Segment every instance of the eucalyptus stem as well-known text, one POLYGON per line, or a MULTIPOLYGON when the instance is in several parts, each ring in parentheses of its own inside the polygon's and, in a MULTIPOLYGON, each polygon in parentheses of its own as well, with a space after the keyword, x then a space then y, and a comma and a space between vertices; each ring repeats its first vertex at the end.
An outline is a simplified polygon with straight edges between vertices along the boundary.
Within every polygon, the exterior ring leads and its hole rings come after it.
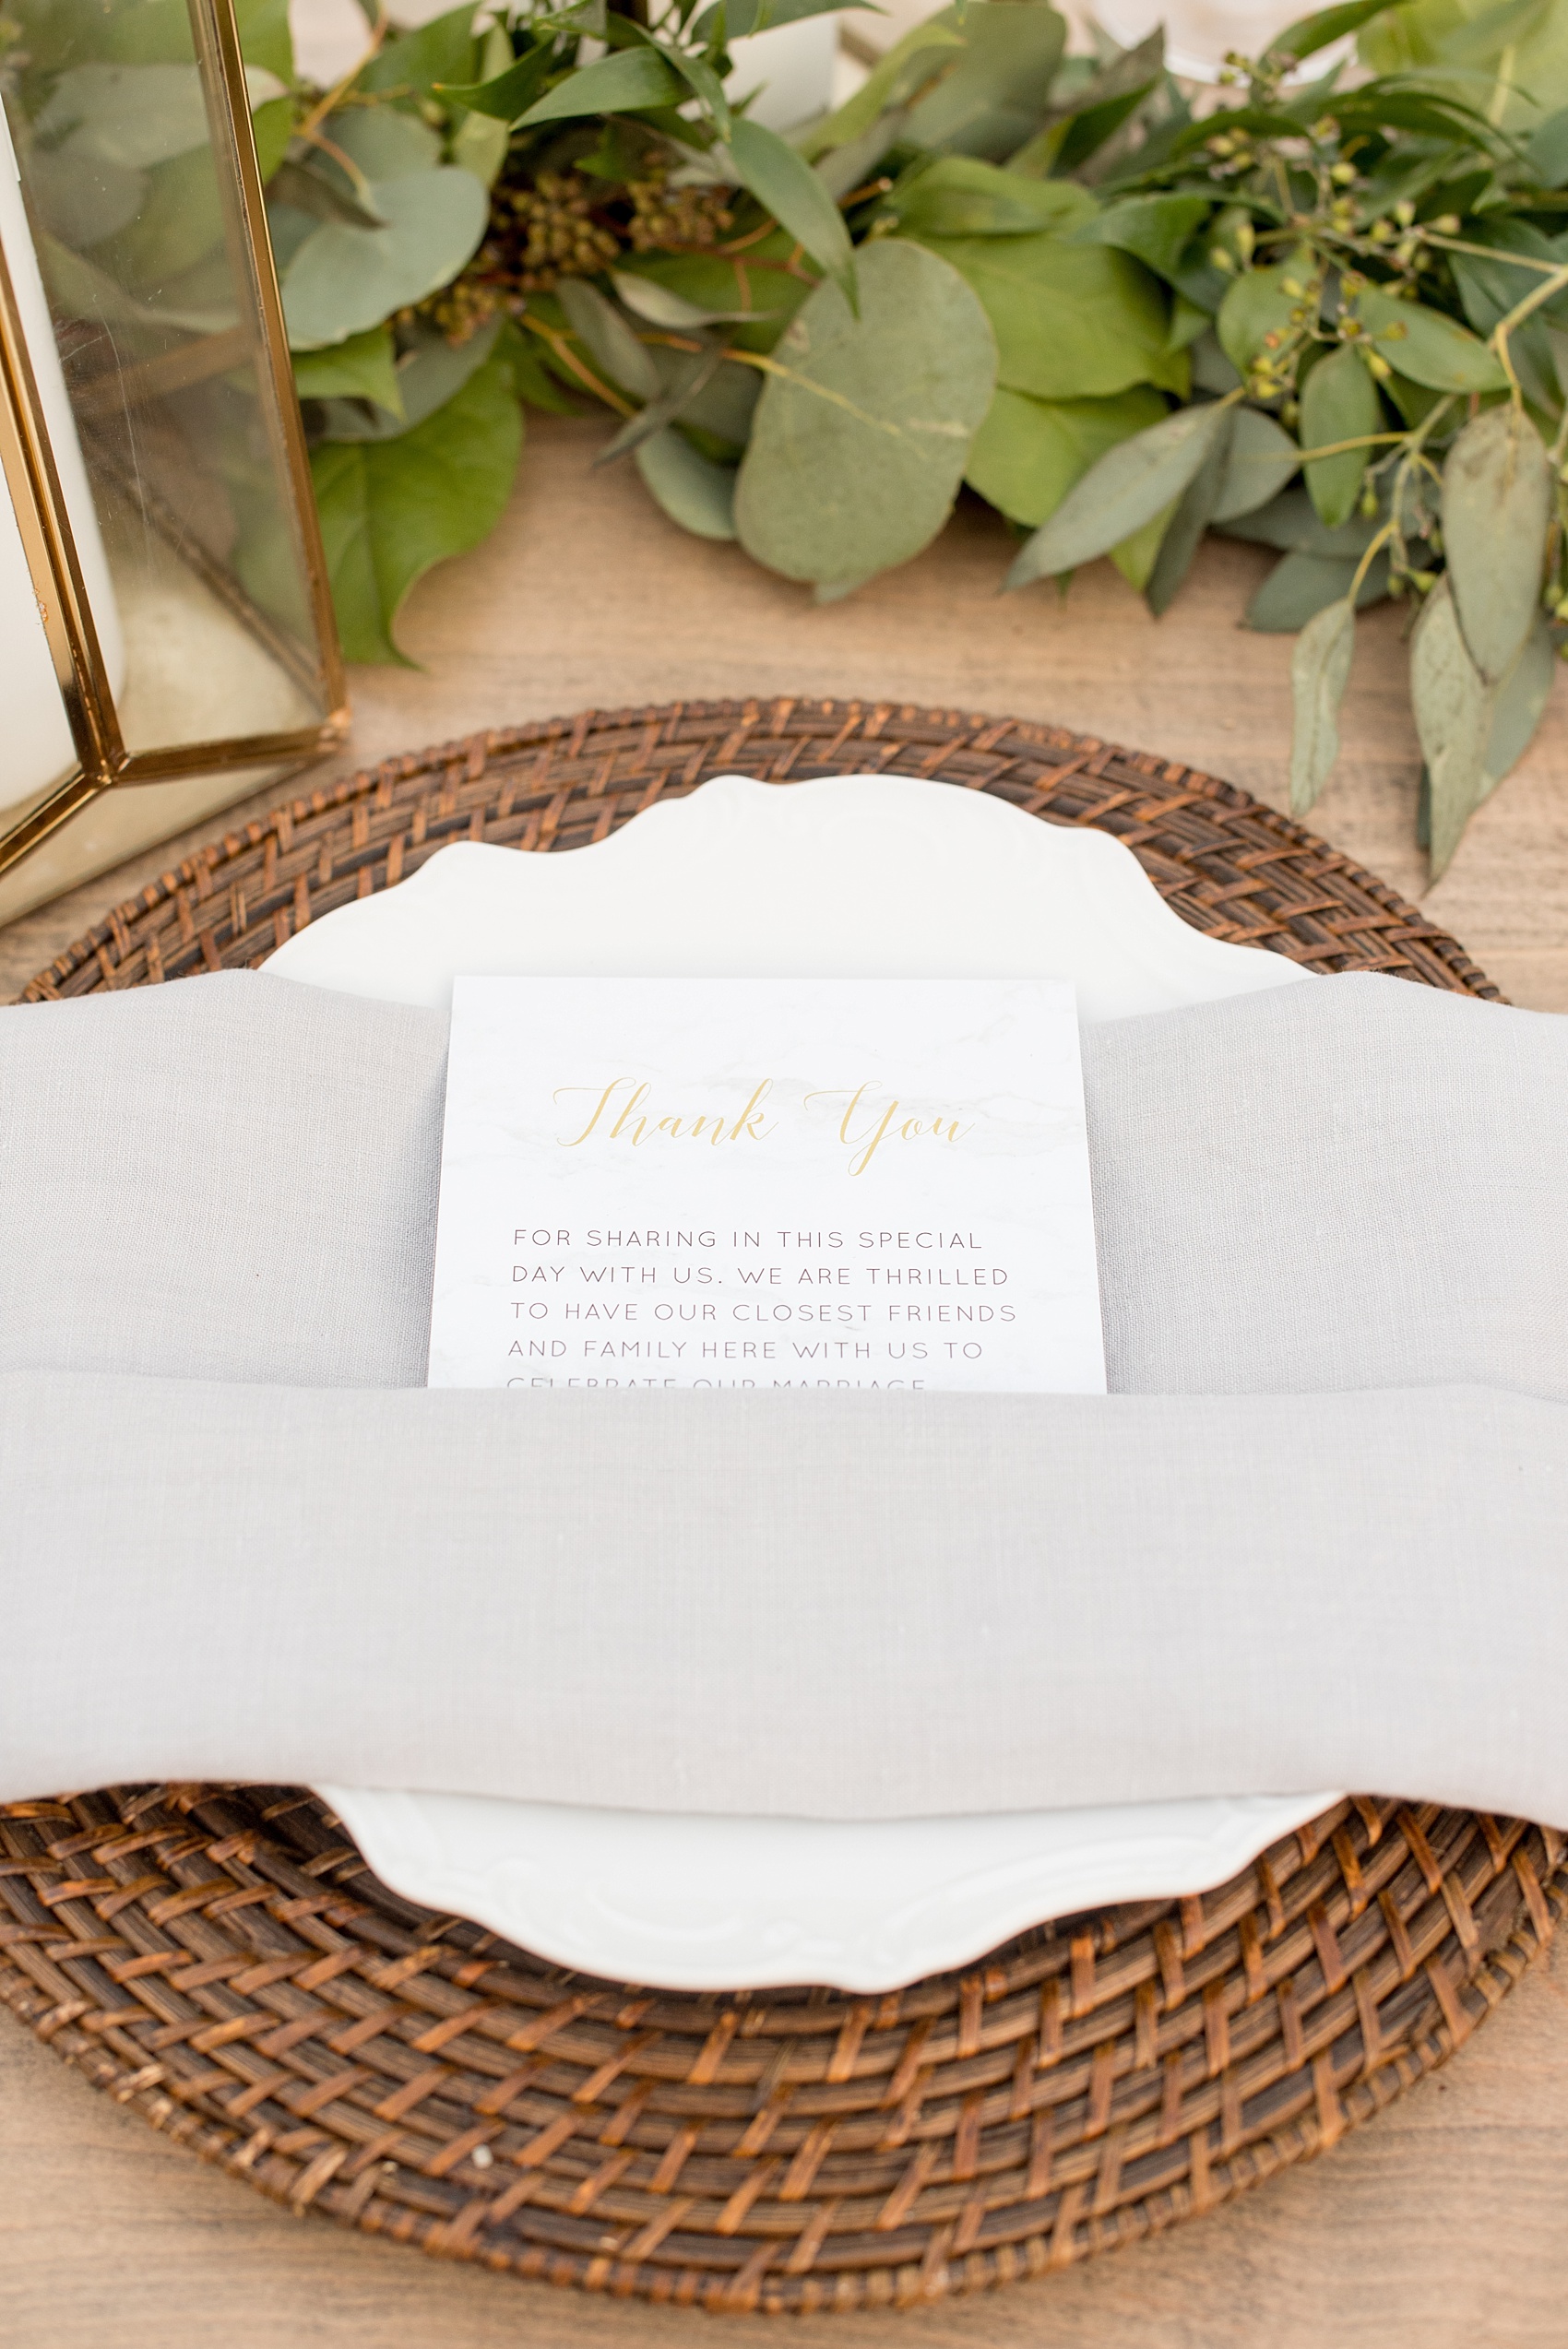
POLYGON ((383 44, 391 23, 386 0, 377 0, 369 49, 338 82, 322 96, 299 126, 296 136, 313 140, 321 123, 328 117, 352 88, 371 58, 375 55, 383 44))
POLYGON ((1408 436, 1407 433, 1386 432, 1359 436, 1311 449, 1301 451, 1301 462, 1306 463, 1366 447, 1405 442, 1408 436))
POLYGON ((559 361, 579 378, 586 387, 624 419, 630 419, 638 411, 594 374, 572 350, 565 338, 525 310, 521 320, 548 344, 559 361))
MULTIPOLYGON (((1519 302, 1497 325, 1491 339, 1495 347, 1503 341, 1558 291, 1568 287, 1568 265, 1561 265, 1552 269, 1550 277, 1519 302)), ((1504 357, 1500 346, 1499 357, 1504 357)))
POLYGON ((1454 252, 1548 275, 1558 274, 1561 265, 1542 260, 1535 256, 1501 251, 1496 247, 1480 245, 1475 243, 1426 231, 1423 234, 1425 243, 1446 251, 1454 252))
POLYGON ((1360 559, 1347 595, 1347 599, 1354 609, 1356 599, 1373 561, 1383 547, 1398 535, 1396 521, 1392 518, 1383 524, 1369 543, 1360 559))
POLYGON ((1493 330, 1490 342, 1508 377, 1515 405, 1522 409, 1524 404, 1522 389, 1513 362, 1510 347, 1510 335, 1558 291, 1568 285, 1568 266, 1560 266, 1506 314, 1493 330))

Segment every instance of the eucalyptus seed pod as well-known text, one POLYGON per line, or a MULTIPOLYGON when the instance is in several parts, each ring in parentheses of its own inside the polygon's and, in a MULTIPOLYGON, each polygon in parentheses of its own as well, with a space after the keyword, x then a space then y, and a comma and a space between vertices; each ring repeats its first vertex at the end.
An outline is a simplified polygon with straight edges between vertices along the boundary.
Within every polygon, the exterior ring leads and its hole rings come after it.
POLYGON ((669 187, 662 172, 631 184, 627 190, 634 209, 628 235, 636 251, 669 250, 684 251, 711 249, 734 226, 726 189, 708 187, 669 187))

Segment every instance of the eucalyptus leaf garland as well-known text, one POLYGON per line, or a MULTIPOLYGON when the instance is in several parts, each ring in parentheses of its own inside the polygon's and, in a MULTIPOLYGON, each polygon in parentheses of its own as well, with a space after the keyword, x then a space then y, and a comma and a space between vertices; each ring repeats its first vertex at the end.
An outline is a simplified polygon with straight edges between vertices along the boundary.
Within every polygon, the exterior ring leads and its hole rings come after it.
MULTIPOLYGON (((295 75, 284 0, 238 0, 256 139, 342 635, 350 659, 396 660, 398 611, 430 565, 476 544, 500 517, 521 457, 525 412, 603 410, 612 426, 598 461, 630 464, 671 519, 833 599, 917 553, 939 533, 964 485, 999 514, 999 584, 1030 592, 1103 555, 1162 613, 1210 529, 1275 551, 1247 624, 1295 633, 1292 804, 1309 809, 1333 770, 1359 611, 1392 596, 1409 610, 1409 692, 1426 769, 1421 818, 1440 873, 1475 809, 1524 753, 1545 706, 1568 618, 1568 0, 1350 0, 1301 19, 1255 59, 1232 58, 1218 105, 1201 110, 1165 70, 1162 38, 1074 55, 1051 0, 959 0, 903 35, 846 105, 782 136, 735 98, 731 42, 842 1, 564 0, 497 10, 468 1, 411 33, 377 29, 368 58, 330 90, 295 75), (1354 65, 1321 63, 1354 35, 1354 65)), ((165 19, 177 0, 0 0, 0 68, 34 147, 30 178, 48 197, 44 262, 57 307, 101 315, 133 260, 171 326, 208 332, 201 264, 222 231, 183 196, 200 99, 165 19)))

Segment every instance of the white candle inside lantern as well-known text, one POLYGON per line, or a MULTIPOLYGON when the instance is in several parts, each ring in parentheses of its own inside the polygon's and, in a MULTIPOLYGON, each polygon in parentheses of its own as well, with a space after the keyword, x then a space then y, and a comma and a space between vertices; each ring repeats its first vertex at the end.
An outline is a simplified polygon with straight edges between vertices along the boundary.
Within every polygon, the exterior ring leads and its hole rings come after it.
MULTIPOLYGON (((50 313, 22 199, 17 160, 4 110, 0 105, 0 244, 4 248, 89 598, 113 687, 119 693, 124 665, 122 635, 107 563, 56 348, 50 313)), ((46 790, 75 765, 75 752, 21 540, 12 508, 0 483, 0 810, 9 810, 46 790)))

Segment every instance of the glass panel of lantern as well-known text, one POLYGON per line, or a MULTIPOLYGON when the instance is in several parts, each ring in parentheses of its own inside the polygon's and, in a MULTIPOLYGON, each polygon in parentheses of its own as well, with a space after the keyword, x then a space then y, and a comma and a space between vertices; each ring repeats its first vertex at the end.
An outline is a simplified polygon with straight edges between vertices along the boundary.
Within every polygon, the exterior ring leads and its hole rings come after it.
MULTIPOLYGON (((0 450, 7 492, 0 514, 0 920, 182 828, 333 745, 345 727, 343 675, 267 237, 256 149, 272 169, 291 132, 284 83, 241 49, 232 0, 0 0, 0 450)), ((270 9, 252 7, 263 52, 270 9)))

